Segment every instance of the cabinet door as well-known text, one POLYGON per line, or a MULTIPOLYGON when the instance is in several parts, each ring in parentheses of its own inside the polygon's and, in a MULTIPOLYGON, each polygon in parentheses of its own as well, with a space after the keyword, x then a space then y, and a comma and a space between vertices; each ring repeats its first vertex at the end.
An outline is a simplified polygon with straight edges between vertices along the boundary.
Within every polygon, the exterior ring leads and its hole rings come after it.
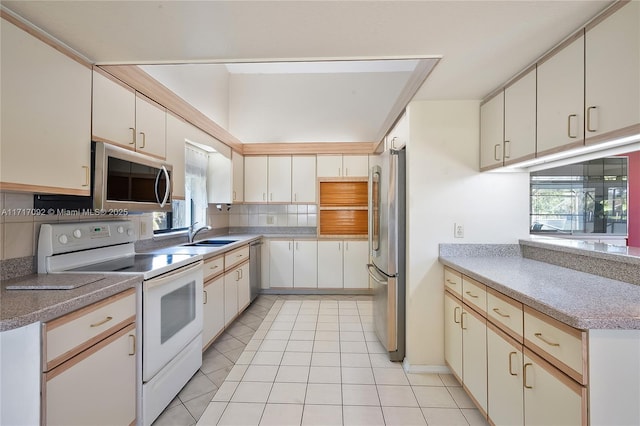
POLYGON ((259 202, 257 203, 267 202, 267 175, 268 165, 266 156, 245 156, 244 161, 245 166, 244 171, 244 198, 245 202, 259 202))
POLYGON ((234 151, 233 150, 231 159, 232 163, 232 201, 235 203, 244 201, 244 156, 234 151))
POLYGON ((136 151, 162 159, 166 158, 166 109, 140 94, 136 94, 136 151))
POLYGON ((43 396, 45 400, 45 424, 52 425, 127 425, 135 423, 136 415, 136 354, 135 326, 132 324, 114 334, 67 361, 44 375, 46 391, 43 396))
POLYGON ((268 185, 269 197, 267 201, 277 203, 291 203, 291 156, 268 156, 268 185))
POLYGON ((522 346, 495 327, 490 325, 487 331, 487 366, 488 388, 488 414, 493 424, 498 425, 522 425, 524 418, 522 372, 523 359, 522 346))
POLYGON ((445 291, 444 304, 444 349, 445 361, 455 375, 461 382, 462 378, 462 332, 461 325, 462 303, 448 292, 445 291))
POLYGON ((237 269, 233 269, 225 273, 224 278, 224 320, 225 326, 231 323, 231 322, 236 316, 238 312, 238 281, 239 279, 237 269))
POLYGON ((463 384, 466 387, 485 413, 487 412, 487 337, 487 332, 486 319, 482 317, 474 311, 463 304, 461 319, 463 349, 462 353, 463 370, 463 384))
POLYGON ((385 142, 385 149, 399 149, 407 145, 409 136, 409 121, 406 113, 403 113, 402 117, 401 117, 387 136, 385 142))
POLYGON ((316 156, 292 156, 292 177, 291 181, 292 189, 292 201, 295 203, 316 203, 316 156))
POLYGON ((220 204, 218 203, 228 204, 232 203, 233 192, 232 187, 232 160, 218 152, 213 152, 208 155, 207 183, 208 203, 213 204, 220 204))
POLYGON ((481 130, 480 135, 480 169, 484 170, 502 166, 503 161, 504 123, 504 91, 500 93, 481 106, 480 111, 481 130))
POLYGON ((57 51, 3 19, 1 27, 1 57, 2 67, 1 92, 2 154, 0 158, 0 180, 3 190, 19 190, 77 195, 89 195, 90 146, 91 128, 91 70, 57 51))
POLYGON ((524 397, 524 423, 528 425, 576 425, 587 424, 586 405, 586 392, 584 388, 572 380, 548 363, 525 348, 523 371, 524 397))
POLYGON ((202 337, 203 345, 203 349, 207 347, 218 334, 224 329, 225 321, 225 315, 224 280, 224 276, 220 276, 204 284, 203 307, 203 333, 202 337))
POLYGON ((318 257, 317 256, 317 241, 312 241, 304 240, 302 241, 294 241, 294 264, 293 269, 294 273, 293 282, 293 287, 310 288, 317 288, 318 257))
POLYGON ((585 43, 586 55, 585 59, 586 117, 586 135, 587 141, 591 138, 640 123, 640 3, 632 0, 612 15, 594 27, 587 30, 585 43))
POLYGON ((343 288, 343 241, 318 241, 318 288, 343 288))
POLYGON ((250 303, 250 275, 249 264, 250 263, 246 262, 238 268, 239 275, 237 287, 238 295, 238 312, 242 312, 250 303))
POLYGON ((342 163, 343 169, 342 176, 347 177, 367 177, 369 172, 368 155, 344 155, 342 159, 342 163))
POLYGON ((368 241, 344 241, 344 257, 343 274, 344 288, 369 288, 369 278, 366 266, 369 260, 368 251, 368 241))
POLYGON ((97 71, 93 71, 92 123, 92 140, 102 141, 120 145, 131 150, 135 150, 135 118, 136 98, 134 90, 123 83, 119 83, 97 71))
POLYGON ((293 287, 293 241, 289 240, 271 240, 269 243, 269 279, 270 287, 282 287, 289 288, 293 287))
POLYGON ((537 77, 538 81, 537 114, 537 155, 544 155, 576 147, 584 144, 584 35, 575 40, 544 62, 538 65, 537 77))
POLYGON ((317 155, 317 177, 342 177, 342 155, 317 155))
POLYGON ((173 186, 172 195, 173 199, 184 199, 185 195, 185 143, 190 124, 172 114, 167 114, 166 149, 166 158, 168 162, 172 164, 173 168, 172 181, 173 186))
POLYGON ((536 150, 536 70, 535 68, 520 79, 505 89, 504 94, 504 165, 533 158, 536 150))

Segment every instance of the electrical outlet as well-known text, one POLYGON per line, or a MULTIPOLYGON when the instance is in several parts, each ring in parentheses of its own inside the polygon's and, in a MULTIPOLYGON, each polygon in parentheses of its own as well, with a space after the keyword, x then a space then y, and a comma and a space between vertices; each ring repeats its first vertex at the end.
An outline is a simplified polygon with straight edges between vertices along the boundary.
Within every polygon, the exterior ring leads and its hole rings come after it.
POLYGON ((464 238, 464 227, 462 224, 456 223, 454 225, 454 237, 457 238, 464 238))
POLYGON ((266 219, 267 220, 267 224, 270 225, 274 224, 274 218, 275 220, 274 216, 270 215, 268 215, 266 219))

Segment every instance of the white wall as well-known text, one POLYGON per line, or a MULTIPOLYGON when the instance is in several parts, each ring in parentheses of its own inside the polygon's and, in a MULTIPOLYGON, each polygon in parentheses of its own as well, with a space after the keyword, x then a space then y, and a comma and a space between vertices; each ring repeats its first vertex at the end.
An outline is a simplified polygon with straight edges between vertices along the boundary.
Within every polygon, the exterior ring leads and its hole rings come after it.
POLYGON ((161 83, 168 87, 179 96, 186 100, 193 106, 223 128, 228 129, 229 121, 229 74, 225 65, 221 64, 182 64, 180 65, 145 65, 140 67, 146 72, 161 83))
POLYGON ((379 72, 375 73, 295 74, 232 74, 230 80, 229 131, 245 143, 273 142, 374 142, 380 130, 377 126, 385 121, 390 109, 388 99, 396 99, 403 89, 410 72, 379 72))
POLYGON ((443 366, 443 269, 438 260, 438 243, 517 243, 518 239, 528 237, 529 173, 482 173, 478 172, 479 154, 479 101, 419 101, 410 104, 408 110, 410 133, 407 148, 407 230, 408 240, 407 268, 408 272, 407 293, 407 361, 410 365, 443 366), (454 223, 464 224, 464 238, 456 240, 453 236, 454 223))

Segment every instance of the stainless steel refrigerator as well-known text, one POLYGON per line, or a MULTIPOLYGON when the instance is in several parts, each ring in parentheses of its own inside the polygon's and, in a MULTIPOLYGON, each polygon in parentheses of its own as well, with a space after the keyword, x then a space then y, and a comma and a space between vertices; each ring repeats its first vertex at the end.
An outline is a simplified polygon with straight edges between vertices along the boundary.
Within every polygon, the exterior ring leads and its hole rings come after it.
POLYGON ((392 361, 403 361, 405 354, 405 290, 406 280, 405 195, 406 149, 388 150, 381 154, 381 165, 371 167, 369 181, 369 245, 371 257, 371 263, 367 265, 369 272, 374 284, 374 309, 373 316, 376 333, 380 341, 387 350, 392 361))

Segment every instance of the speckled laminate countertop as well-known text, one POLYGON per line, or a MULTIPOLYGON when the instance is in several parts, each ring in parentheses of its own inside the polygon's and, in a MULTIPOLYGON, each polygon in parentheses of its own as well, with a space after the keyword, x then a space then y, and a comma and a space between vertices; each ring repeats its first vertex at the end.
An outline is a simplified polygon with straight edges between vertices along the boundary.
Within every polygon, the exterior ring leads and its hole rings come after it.
POLYGON ((233 243, 218 247, 198 246, 180 245, 150 250, 146 251, 150 253, 169 254, 193 254, 202 255, 204 260, 223 254, 263 237, 262 235, 253 235, 243 234, 241 235, 223 235, 210 238, 206 238, 206 240, 237 240, 233 243))
POLYGON ((128 289, 138 286, 142 281, 142 276, 111 274, 35 274, 1 282, 0 291, 0 332, 17 328, 36 322, 45 322, 86 306, 128 289), (70 290, 6 290, 7 285, 17 284, 36 285, 62 282, 71 284, 89 281, 94 281, 70 290), (99 275, 103 278, 95 281, 90 278, 99 275))
POLYGON ((508 296, 575 328, 584 329, 640 329, 640 286, 594 275, 518 256, 497 257, 485 256, 440 256, 440 262, 508 296))

